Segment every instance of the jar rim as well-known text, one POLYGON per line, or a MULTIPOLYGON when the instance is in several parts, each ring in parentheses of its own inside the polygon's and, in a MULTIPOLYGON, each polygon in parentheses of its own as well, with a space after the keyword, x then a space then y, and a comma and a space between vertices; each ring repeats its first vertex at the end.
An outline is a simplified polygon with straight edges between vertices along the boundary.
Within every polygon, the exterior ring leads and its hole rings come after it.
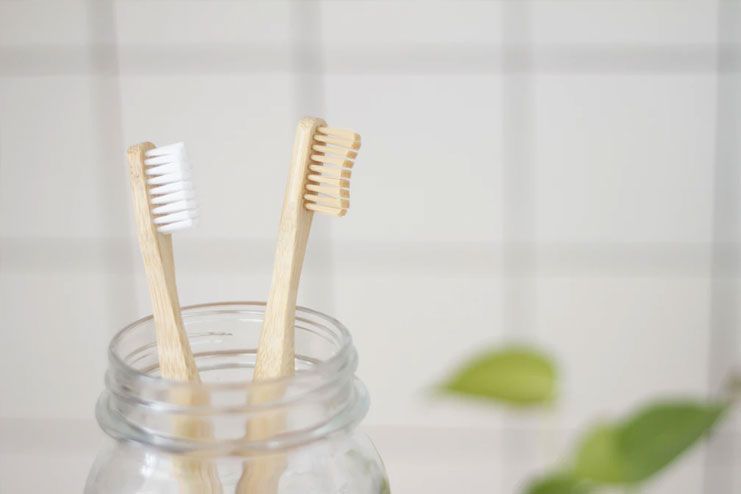
MULTIPOLYGON (((307 307, 296 306, 296 321, 313 322, 300 315, 313 316, 332 326, 339 336, 337 343, 337 351, 327 359, 313 363, 311 368, 287 377, 265 379, 258 382, 241 379, 232 381, 218 382, 196 383, 173 380, 139 370, 128 364, 116 350, 129 331, 153 320, 152 314, 141 318, 125 326, 112 337, 108 347, 109 364, 118 375, 157 387, 205 387, 217 391, 236 390, 254 390, 263 387, 273 387, 306 379, 314 379, 319 376, 333 373, 344 368, 353 347, 352 337, 348 329, 337 319, 321 312, 307 307)), ((195 304, 181 307, 181 313, 184 320, 190 317, 222 313, 232 313, 240 309, 265 309, 268 303, 260 301, 226 301, 195 304)))
MULTIPOLYGON (((295 329, 305 335, 320 339, 331 346, 333 353, 311 358, 310 365, 285 378, 252 382, 244 377, 218 381, 192 382, 167 379, 155 374, 156 362, 146 362, 144 367, 137 367, 143 356, 156 352, 156 335, 151 315, 131 323, 114 335, 109 346, 109 367, 106 377, 106 389, 99 398, 96 413, 100 425, 111 437, 139 442, 174 451, 229 452, 240 456, 290 447, 312 441, 355 425, 366 414, 368 407, 367 391, 354 374, 357 367, 357 355, 348 329, 335 318, 309 308, 296 307, 295 329), (178 417, 227 423, 255 420, 275 413, 292 417, 290 428, 259 440, 240 434, 216 438, 202 437, 184 437, 172 428, 178 417), (142 330, 147 333, 147 341, 128 348, 142 330), (183 396, 208 397, 193 402, 181 400, 183 396), (252 402, 251 395, 272 397, 265 401, 252 402)), ((255 326, 265 314, 266 303, 233 301, 200 304, 182 307, 184 327, 208 320, 235 320, 255 326)), ((231 333, 216 327, 201 334, 218 339, 231 333)), ((230 429, 222 429, 222 433, 230 433, 230 429)))

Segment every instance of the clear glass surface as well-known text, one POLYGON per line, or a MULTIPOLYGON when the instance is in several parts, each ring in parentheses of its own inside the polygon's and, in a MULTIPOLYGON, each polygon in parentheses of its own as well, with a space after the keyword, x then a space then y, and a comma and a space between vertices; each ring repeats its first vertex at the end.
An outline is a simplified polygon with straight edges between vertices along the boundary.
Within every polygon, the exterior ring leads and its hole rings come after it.
POLYGON ((183 308, 183 317, 203 382, 196 384, 168 381, 158 377, 157 356, 152 318, 140 320, 121 331, 111 342, 105 390, 98 401, 97 416, 102 429, 111 437, 110 445, 99 454, 89 474, 85 494, 176 493, 326 494, 386 494, 390 492, 384 466, 371 441, 355 429, 368 410, 367 391, 354 375, 358 360, 349 333, 338 321, 310 309, 298 308, 296 320, 296 376, 265 383, 249 383, 264 310, 263 303, 224 303, 183 308), (254 433, 256 423, 262 425, 260 434, 254 433))

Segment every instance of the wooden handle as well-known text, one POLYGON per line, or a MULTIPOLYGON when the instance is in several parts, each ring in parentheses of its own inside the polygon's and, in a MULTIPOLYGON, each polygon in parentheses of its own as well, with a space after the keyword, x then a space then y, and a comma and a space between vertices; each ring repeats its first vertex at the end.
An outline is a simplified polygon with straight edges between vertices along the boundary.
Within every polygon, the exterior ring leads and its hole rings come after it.
POLYGON ((259 342, 253 379, 257 381, 290 376, 294 371, 294 320, 297 294, 313 213, 304 207, 308 168, 311 161, 313 138, 317 127, 327 125, 323 120, 316 118, 304 118, 299 122, 293 147, 290 172, 285 194, 277 241, 271 287, 259 342))
MULTIPOLYGON (((192 351, 183 324, 176 286, 174 261, 171 236, 159 233, 154 224, 150 207, 144 160, 146 152, 155 147, 152 143, 147 142, 129 147, 127 155, 130 167, 130 179, 136 227, 151 299, 161 377, 167 379, 200 383, 200 378, 192 351)), ((215 467, 202 460, 185 458, 174 462, 174 470, 181 486, 181 492, 191 494, 218 494, 222 491, 215 467)), ((176 417, 175 429, 178 435, 187 438, 197 438, 208 437, 211 433, 209 427, 203 421, 190 417, 176 417)), ((207 403, 208 397, 204 392, 185 390, 172 397, 174 402, 194 405, 207 403)))
POLYGON ((183 326, 175 279, 175 275, 171 236, 159 233, 156 229, 149 204, 144 159, 146 151, 156 147, 151 143, 147 142, 129 147, 128 154, 130 168, 131 188, 138 235, 153 311, 161 376, 168 379, 184 381, 200 381, 194 358, 183 326))
MULTIPOLYGON (((286 188, 278 235, 271 286, 258 346, 253 381, 276 379, 293 375, 295 366, 294 343, 295 332, 294 325, 296 302, 302 267, 312 220, 314 213, 306 208, 304 198, 316 129, 327 124, 322 119, 306 117, 299 122, 294 142, 288 181, 286 188)), ((237 494, 272 494, 277 492, 280 475, 285 465, 285 459, 279 454, 257 458, 245 467, 236 489, 237 494)), ((251 420, 248 426, 247 436, 249 440, 263 440, 281 431, 285 425, 283 414, 276 413, 251 420)), ((257 404, 278 399, 283 392, 282 386, 268 386, 251 396, 251 404, 257 404)))

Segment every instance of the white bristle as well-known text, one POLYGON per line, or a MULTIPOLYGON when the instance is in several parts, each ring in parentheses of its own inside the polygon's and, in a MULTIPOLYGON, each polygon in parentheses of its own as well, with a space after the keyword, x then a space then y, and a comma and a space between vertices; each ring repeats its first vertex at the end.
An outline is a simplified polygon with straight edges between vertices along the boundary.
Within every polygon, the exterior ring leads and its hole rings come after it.
POLYGON ((193 199, 195 195, 192 190, 182 190, 170 193, 162 195, 153 195, 151 202, 153 205, 164 204, 168 204, 177 201, 193 199))
POLYGON ((146 173, 148 177, 150 200, 155 223, 159 232, 168 233, 192 227, 195 223, 198 213, 191 180, 191 169, 183 142, 159 147, 146 152, 145 157, 146 173))
POLYGON ((192 190, 192 182, 176 182, 152 188, 150 188, 150 193, 154 195, 167 194, 175 192, 180 191, 192 190))

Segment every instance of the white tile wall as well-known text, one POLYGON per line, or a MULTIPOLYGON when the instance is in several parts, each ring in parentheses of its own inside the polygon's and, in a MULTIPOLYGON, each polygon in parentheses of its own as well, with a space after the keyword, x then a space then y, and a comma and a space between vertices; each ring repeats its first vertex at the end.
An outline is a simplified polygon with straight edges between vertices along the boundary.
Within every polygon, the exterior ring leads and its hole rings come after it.
POLYGON ((102 274, 68 273, 39 273, 11 274, 4 272, 0 278, 0 312, 3 316, 3 335, 4 341, 0 369, 9 378, 1 380, 0 389, 4 399, 0 403, 0 417, 55 418, 89 417, 104 379, 107 340, 112 336, 111 321, 107 311, 106 291, 111 279, 102 274))
POLYGON ((196 46, 206 44, 286 44, 291 37, 290 10, 291 2, 287 1, 253 2, 233 1, 186 2, 169 0, 159 1, 154 2, 116 1, 116 12, 118 39, 122 46, 134 45, 158 47, 184 46, 196 46))
POLYGON ((720 29, 719 38, 722 42, 731 43, 738 43, 741 39, 739 31, 734 28, 741 19, 741 4, 733 1, 723 1, 719 10, 720 29))
POLYGON ((192 164, 200 204, 201 218, 198 228, 184 235, 190 238, 274 238, 282 202, 281 196, 288 168, 295 119, 293 107, 291 78, 286 74, 245 76, 200 76, 182 75, 165 77, 123 76, 121 83, 124 141, 130 143, 149 139, 158 144, 185 141, 192 164))
POLYGON ((630 74, 604 76, 582 75, 543 75, 535 79, 534 97, 535 119, 533 140, 535 196, 538 240, 544 242, 707 242, 711 239, 713 196, 713 171, 715 155, 715 123, 716 79, 713 75, 655 76, 630 74))
POLYGON ((558 413, 565 429, 575 429, 597 415, 617 416, 626 413, 656 396, 703 396, 707 386, 709 314, 709 286, 706 278, 586 278, 561 277, 538 279, 536 300, 538 340, 559 357, 564 399, 558 413))
POLYGON ((491 28, 501 20, 501 4, 497 2, 481 2, 468 0, 452 2, 436 0, 426 2, 423 6, 415 2, 381 1, 363 0, 350 2, 336 0, 321 2, 321 38, 329 51, 356 47, 373 48, 396 48, 406 45, 453 45, 464 46, 468 44, 495 43, 501 40, 500 30, 491 28))
POLYGON ((716 2, 700 0, 690 0, 677 2, 661 0, 629 0, 617 2, 611 1, 573 0, 558 1, 546 0, 536 0, 529 3, 532 14, 531 23, 533 42, 539 45, 557 44, 622 45, 689 45, 701 43, 716 43, 717 7, 716 2))
POLYGON ((90 78, 83 76, 65 76, 61 77, 14 77, 0 78, 0 194, 0 223, 3 236, 44 238, 49 237, 94 237, 101 231, 103 219, 99 206, 103 192, 98 189, 102 164, 96 162, 91 143, 96 139, 90 94, 92 87, 90 78))
POLYGON ((365 272, 344 273, 340 268, 335 275, 336 314, 351 330, 360 353, 360 374, 371 391, 373 402, 369 424, 391 423, 396 425, 414 423, 421 425, 452 426, 495 425, 498 421, 495 415, 478 413, 473 409, 470 414, 457 415, 450 412, 454 409, 462 414, 462 407, 452 408, 446 401, 435 398, 433 388, 443 380, 460 357, 472 355, 501 338, 502 333, 500 304, 501 290, 499 281, 491 276, 461 275, 446 273, 431 266, 427 272, 411 273, 398 266, 370 268, 365 272))
MULTIPOLYGON (((202 212, 200 227, 174 238, 182 303, 264 298, 269 282, 274 240, 295 121, 302 114, 319 111, 334 125, 356 128, 364 138, 353 180, 353 206, 348 218, 316 219, 299 302, 336 315, 352 330, 361 356, 360 373, 374 397, 368 424, 430 431, 455 429, 521 431, 511 455, 495 456, 489 468, 475 462, 451 472, 430 470, 423 459, 406 457, 400 484, 413 492, 418 478, 436 476, 438 487, 471 476, 470 493, 500 481, 503 493, 554 461, 585 424, 599 416, 615 416, 658 394, 705 394, 719 385, 711 380, 736 365, 739 348, 718 354, 718 336, 738 339, 737 320, 710 327, 718 313, 732 313, 733 285, 720 298, 712 293, 713 240, 739 242, 737 216, 726 214, 741 197, 733 183, 717 183, 716 169, 730 170, 739 154, 732 136, 741 100, 732 88, 737 77, 736 46, 725 45, 721 79, 716 70, 717 39, 735 44, 740 9, 733 2, 660 0, 271 2, 114 1, 100 4, 0 0, 0 319, 0 372, 19 378, 0 382, 0 417, 90 419, 105 367, 105 344, 114 330, 148 312, 148 302, 133 238, 125 180, 124 146, 147 138, 159 144, 185 140, 194 165, 202 212), (520 417, 503 410, 432 397, 429 389, 467 355, 513 339, 530 341, 555 353, 563 373, 563 398, 554 414, 520 417), (468 474, 485 469, 489 477, 468 474)), ((698 450, 648 488, 651 493, 700 492, 708 486, 704 451, 698 450)))
POLYGON ((363 137, 363 148, 353 175, 351 213, 333 231, 333 236, 340 240, 380 242, 492 242, 501 239, 501 85, 498 77, 433 75, 426 76, 388 75, 359 76, 331 75, 326 78, 327 118, 339 125, 354 125, 363 137))
POLYGON ((83 45, 89 40, 88 33, 88 14, 85 2, 78 0, 68 0, 56 2, 45 0, 33 0, 29 1, 0 1, 0 18, 3 22, 0 31, 0 47, 23 47, 39 45, 50 47, 56 45, 83 45))

